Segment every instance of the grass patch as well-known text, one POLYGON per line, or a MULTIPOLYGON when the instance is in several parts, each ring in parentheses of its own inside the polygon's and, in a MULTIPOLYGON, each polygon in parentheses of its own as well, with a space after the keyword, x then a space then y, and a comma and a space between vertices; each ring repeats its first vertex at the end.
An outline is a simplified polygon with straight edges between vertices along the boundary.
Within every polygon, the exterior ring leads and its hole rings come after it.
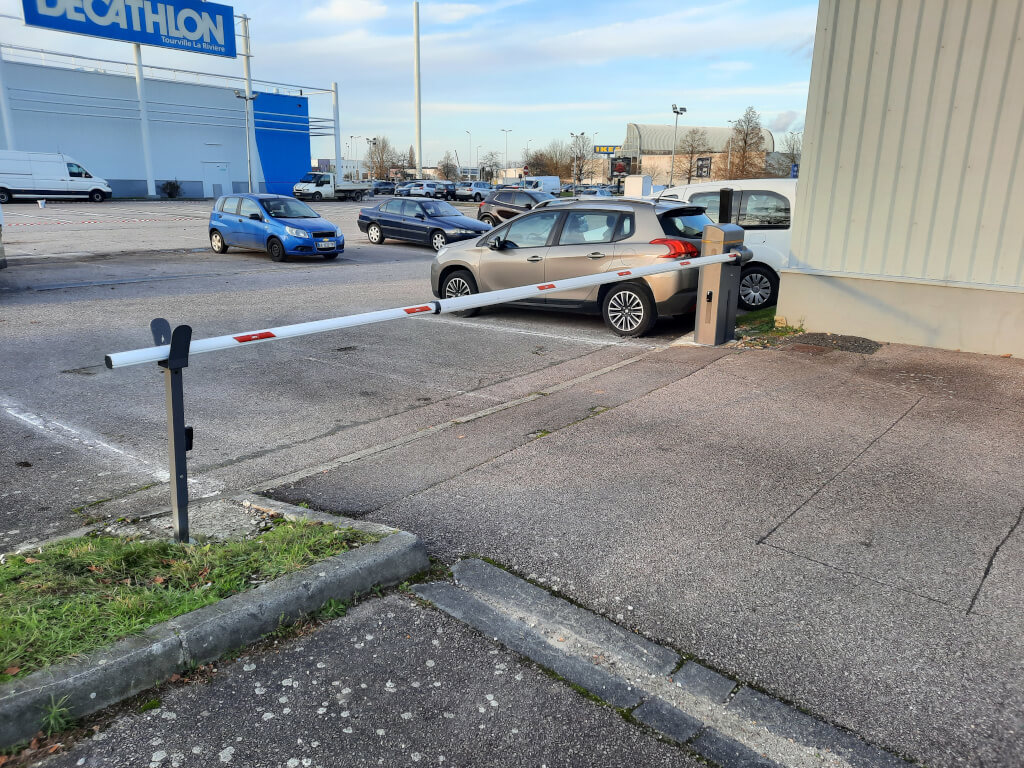
POLYGON ((108 536, 89 536, 56 543, 36 552, 10 556, 0 567, 0 684, 72 656, 96 650, 151 626, 309 566, 318 561, 383 537, 308 521, 279 521, 259 538, 219 543, 179 545, 169 541, 136 541, 108 536))
POLYGON ((736 335, 742 347, 767 348, 773 346, 782 339, 804 331, 802 328, 783 325, 778 327, 775 322, 776 308, 772 306, 737 317, 736 326, 736 335))

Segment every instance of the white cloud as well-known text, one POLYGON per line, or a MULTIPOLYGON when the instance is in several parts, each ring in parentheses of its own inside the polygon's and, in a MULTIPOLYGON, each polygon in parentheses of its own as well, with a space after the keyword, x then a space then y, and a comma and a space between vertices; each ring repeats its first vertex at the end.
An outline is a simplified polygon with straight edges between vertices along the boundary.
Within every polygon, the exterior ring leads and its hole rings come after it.
POLYGON ((439 3, 422 6, 421 13, 427 19, 444 24, 456 23, 465 19, 482 14, 488 10, 486 7, 475 4, 451 3, 439 3))
POLYGON ((307 13, 307 18, 322 21, 336 21, 348 23, 359 23, 383 17, 387 14, 387 8, 381 0, 330 0, 325 4, 314 8, 307 13))
POLYGON ((783 132, 792 128, 799 117, 800 113, 792 110, 789 110, 778 113, 768 126, 773 132, 783 132))
POLYGON ((516 104, 508 103, 458 103, 447 103, 433 101, 429 107, 442 113, 530 113, 596 110, 608 110, 614 108, 613 104, 600 102, 578 103, 520 103, 516 104))

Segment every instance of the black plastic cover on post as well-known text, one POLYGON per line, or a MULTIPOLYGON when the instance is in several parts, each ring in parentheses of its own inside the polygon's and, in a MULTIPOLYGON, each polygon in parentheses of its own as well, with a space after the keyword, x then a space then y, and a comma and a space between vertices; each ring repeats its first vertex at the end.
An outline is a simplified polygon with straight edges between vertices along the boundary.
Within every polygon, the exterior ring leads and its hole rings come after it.
POLYGON ((173 522, 176 542, 187 544, 190 540, 188 509, 187 465, 186 452, 192 448, 192 428, 185 425, 184 414, 182 369, 188 366, 188 361, 192 330, 188 325, 178 326, 171 331, 169 322, 161 317, 151 321, 151 329, 156 345, 169 344, 168 358, 157 364, 164 369, 168 426, 168 452, 173 522))
POLYGON ((727 223, 731 223, 732 219, 733 199, 733 190, 730 188, 722 188, 720 191, 720 198, 718 222, 723 224, 727 223))

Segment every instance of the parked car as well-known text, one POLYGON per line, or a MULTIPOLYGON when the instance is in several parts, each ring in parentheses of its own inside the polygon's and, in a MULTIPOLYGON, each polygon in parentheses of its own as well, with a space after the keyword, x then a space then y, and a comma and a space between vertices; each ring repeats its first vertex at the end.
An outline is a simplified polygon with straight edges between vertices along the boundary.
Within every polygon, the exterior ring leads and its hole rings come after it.
POLYGON ((375 195, 381 194, 382 195, 391 195, 395 194, 396 186, 394 182, 381 180, 373 182, 372 193, 375 195))
POLYGON ((428 181, 423 181, 419 182, 414 182, 408 185, 408 190, 406 194, 409 196, 422 197, 429 197, 433 198, 437 196, 436 182, 428 181))
POLYGON ((747 310, 754 310, 777 304, 781 269, 787 262, 790 249, 791 217, 796 197, 797 179, 748 179, 741 180, 707 182, 669 188, 661 193, 660 198, 686 201, 706 206, 708 215, 712 221, 718 222, 720 190, 726 186, 734 190, 732 221, 745 229, 744 243, 754 253, 751 261, 744 265, 741 277, 738 302, 740 307, 747 310))
POLYGON ((587 187, 579 187, 576 192, 576 196, 590 196, 611 197, 612 193, 606 188, 598 186, 589 186, 587 187))
POLYGON ((456 200, 456 183, 452 181, 437 181, 435 188, 435 196, 437 199, 456 200))
POLYGON ((361 231, 366 233, 371 243, 382 244, 386 237, 431 245, 436 252, 450 243, 476 237, 489 230, 490 226, 467 216, 447 202, 430 200, 406 200, 392 199, 373 207, 361 209, 356 223, 361 231))
POLYGON ((409 196, 411 190, 415 183, 413 182, 408 182, 396 186, 394 194, 397 196, 409 196))
POLYGON ((14 197, 36 199, 87 198, 94 202, 100 202, 112 196, 111 188, 105 179, 94 176, 72 157, 61 153, 49 153, 6 150, 0 150, 0 204, 8 204, 14 197))
MULTIPOLYGON (((431 267, 432 289, 436 297, 445 298, 661 263, 663 259, 698 257, 704 227, 711 222, 701 206, 636 199, 596 200, 557 200, 517 217, 484 236, 441 248, 431 267)), ((635 280, 561 292, 521 303, 540 308, 601 313, 610 330, 621 336, 639 336, 651 330, 659 316, 687 314, 695 309, 697 294, 697 269, 654 275, 635 280)))
POLYGON ((481 202, 495 190, 489 182, 474 181, 472 182, 460 182, 456 188, 456 198, 460 200, 472 200, 477 202, 481 202))
POLYGON ((344 237, 334 224, 322 218, 309 206, 292 197, 268 194, 236 194, 219 197, 215 202, 209 221, 209 236, 213 251, 222 255, 231 247, 265 250, 274 261, 285 261, 289 256, 318 254, 327 259, 334 259, 344 251, 344 237))
POLYGON ((493 226, 512 218, 534 207, 542 201, 555 199, 553 195, 543 192, 526 191, 511 189, 498 189, 484 201, 480 203, 477 214, 478 219, 493 226))

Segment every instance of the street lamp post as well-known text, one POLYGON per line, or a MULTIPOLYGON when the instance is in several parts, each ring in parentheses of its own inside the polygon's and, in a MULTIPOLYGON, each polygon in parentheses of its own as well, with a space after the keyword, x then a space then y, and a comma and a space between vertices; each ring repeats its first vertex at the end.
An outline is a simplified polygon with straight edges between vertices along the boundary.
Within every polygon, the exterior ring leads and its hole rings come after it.
POLYGON ((675 116, 674 130, 673 135, 673 143, 671 159, 670 172, 669 187, 673 187, 674 175, 674 170, 677 141, 678 120, 679 116, 687 111, 685 107, 679 107, 675 104, 672 104, 672 110, 675 116))
POLYGON ((508 161, 507 163, 508 155, 508 135, 513 129, 499 129, 505 133, 505 151, 504 158, 505 174, 508 170, 508 161))
MULTIPOLYGON (((731 178, 731 147, 733 136, 731 131, 728 143, 727 168, 727 178, 731 178)), ((735 121, 730 120, 726 122, 728 122, 731 127, 735 121)))
POLYGON ((477 168, 477 180, 481 180, 480 157, 480 150, 482 147, 482 145, 477 145, 476 152, 476 163, 475 167, 477 168))
POLYGON ((255 101, 259 94, 255 93, 250 94, 244 93, 240 90, 234 90, 235 96, 245 101, 245 124, 246 140, 248 193, 253 193, 253 179, 250 140, 250 121, 249 117, 250 109, 250 104, 255 101))
MULTIPOLYGON (((465 130, 469 137, 469 147, 468 162, 471 166, 473 155, 472 135, 469 130, 465 130)), ((467 165, 466 172, 467 180, 470 176, 469 168, 467 165)))
POLYGON ((356 176, 355 180, 358 181, 360 176, 358 158, 358 147, 353 140, 356 138, 362 138, 362 136, 350 135, 350 145, 352 149, 352 153, 354 156, 355 170, 356 176))

